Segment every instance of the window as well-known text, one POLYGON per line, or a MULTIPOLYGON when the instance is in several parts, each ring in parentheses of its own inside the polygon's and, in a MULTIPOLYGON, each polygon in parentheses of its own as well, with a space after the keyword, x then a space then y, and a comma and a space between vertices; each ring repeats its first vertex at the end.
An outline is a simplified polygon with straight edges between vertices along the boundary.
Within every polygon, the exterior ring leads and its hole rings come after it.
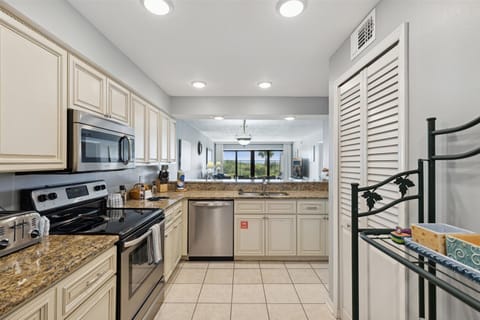
POLYGON ((224 158, 223 167, 223 171, 226 176, 235 177, 242 179, 264 178, 265 177, 274 179, 276 178, 280 178, 282 174, 281 165, 281 161, 283 153, 281 150, 256 150, 252 151, 236 150, 231 150, 227 151, 224 151, 223 160, 224 158))

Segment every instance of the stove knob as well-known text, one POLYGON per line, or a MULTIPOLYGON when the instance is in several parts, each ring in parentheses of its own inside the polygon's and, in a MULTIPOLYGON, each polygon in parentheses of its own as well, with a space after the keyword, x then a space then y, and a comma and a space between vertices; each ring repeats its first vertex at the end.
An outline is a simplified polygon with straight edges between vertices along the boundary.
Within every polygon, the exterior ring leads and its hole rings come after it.
POLYGON ((101 185, 98 185, 94 186, 94 191, 100 191, 101 189, 101 185))
POLYGON ((31 235, 32 238, 36 238, 40 236, 40 234, 39 230, 36 230, 36 229, 32 231, 30 235, 31 235))
POLYGON ((101 185, 101 190, 105 190, 106 188, 106 186, 105 185, 101 185))
POLYGON ((49 193, 48 195, 48 199, 53 200, 57 199, 58 197, 57 193, 49 193))
POLYGON ((0 250, 7 248, 9 244, 9 240, 8 239, 4 239, 0 241, 0 250))
POLYGON ((37 199, 39 202, 45 202, 47 200, 47 196, 46 194, 42 194, 38 196, 37 199))

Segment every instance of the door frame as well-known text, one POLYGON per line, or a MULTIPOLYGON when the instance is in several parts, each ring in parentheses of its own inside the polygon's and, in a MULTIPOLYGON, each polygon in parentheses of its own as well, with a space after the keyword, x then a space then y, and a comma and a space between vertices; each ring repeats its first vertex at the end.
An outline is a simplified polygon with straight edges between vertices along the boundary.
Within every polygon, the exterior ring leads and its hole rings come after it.
MULTIPOLYGON (((399 168, 405 168, 408 163, 408 158, 406 142, 408 141, 408 123, 407 125, 408 114, 408 23, 404 22, 375 46, 368 51, 354 64, 333 83, 334 94, 333 101, 333 112, 330 116, 331 124, 333 160, 332 166, 333 168, 330 183, 333 196, 329 204, 329 208, 332 230, 331 238, 333 245, 333 251, 330 257, 332 276, 333 283, 329 286, 333 293, 330 296, 332 300, 328 302, 330 308, 338 319, 341 314, 340 260, 339 258, 341 229, 339 211, 339 194, 338 190, 339 182, 339 173, 338 169, 339 155, 339 150, 338 146, 339 138, 338 131, 339 127, 338 123, 339 113, 337 107, 339 99, 338 87, 363 69, 398 41, 399 51, 399 90, 403 93, 399 95, 399 106, 403 105, 402 109, 406 111, 399 114, 401 126, 398 130, 404 134, 400 134, 399 141, 400 148, 399 163, 399 168)), ((405 297, 401 297, 405 302, 406 307, 401 317, 406 319, 408 291, 405 284, 405 297)), ((406 224, 407 215, 403 215, 405 221, 399 221, 402 225, 406 224)))

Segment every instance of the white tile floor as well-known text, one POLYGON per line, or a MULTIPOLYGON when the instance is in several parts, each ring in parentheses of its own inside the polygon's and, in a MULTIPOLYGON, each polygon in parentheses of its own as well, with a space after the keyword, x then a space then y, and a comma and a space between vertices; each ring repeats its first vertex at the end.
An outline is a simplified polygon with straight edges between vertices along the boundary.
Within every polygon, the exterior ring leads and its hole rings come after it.
POLYGON ((262 262, 238 261, 236 262, 181 262, 176 271, 167 284, 165 302, 154 320, 198 320, 202 319, 215 320, 334 320, 325 303, 328 292, 328 267, 326 263, 316 262, 262 262))

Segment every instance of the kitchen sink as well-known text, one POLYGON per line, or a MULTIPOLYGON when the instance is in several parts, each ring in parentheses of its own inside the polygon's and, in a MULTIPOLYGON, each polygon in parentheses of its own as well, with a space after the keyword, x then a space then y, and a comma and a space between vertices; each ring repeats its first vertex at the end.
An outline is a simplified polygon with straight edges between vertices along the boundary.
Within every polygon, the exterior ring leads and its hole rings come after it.
POLYGON ((245 192, 240 190, 238 193, 240 196, 251 197, 277 197, 288 196, 288 193, 286 192, 245 192))

